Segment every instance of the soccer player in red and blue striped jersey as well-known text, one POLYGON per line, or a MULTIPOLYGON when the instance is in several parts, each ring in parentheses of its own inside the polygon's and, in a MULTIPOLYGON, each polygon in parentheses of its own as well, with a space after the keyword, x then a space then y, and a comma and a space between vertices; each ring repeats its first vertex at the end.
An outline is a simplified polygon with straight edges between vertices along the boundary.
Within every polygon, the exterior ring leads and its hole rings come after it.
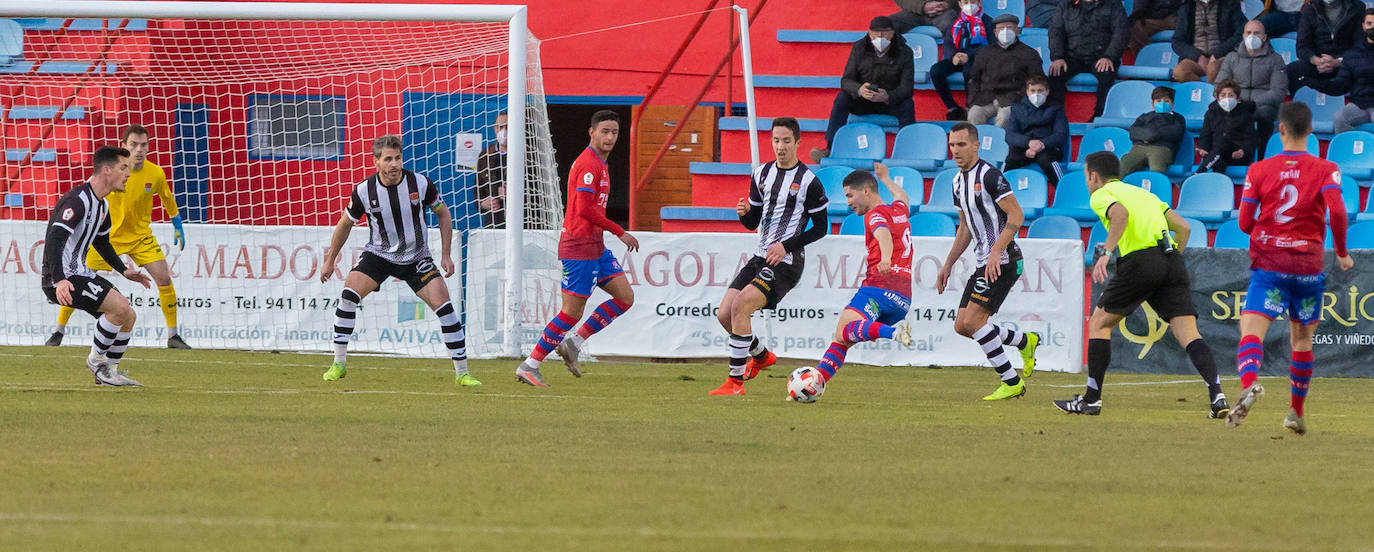
POLYGON ((1346 249, 1347 216, 1341 194, 1341 174, 1335 164, 1306 153, 1306 142, 1311 130, 1311 110, 1303 103, 1284 103, 1280 109, 1278 126, 1284 149, 1283 153, 1253 164, 1247 173, 1239 217, 1240 228, 1249 234, 1252 275, 1240 321, 1240 342, 1236 359, 1244 392, 1227 418, 1229 428, 1240 424, 1264 390, 1256 381, 1263 358, 1262 339, 1273 319, 1286 314, 1290 324, 1291 363, 1290 367, 1291 409, 1282 426, 1297 434, 1305 434, 1304 405, 1314 364, 1312 339, 1319 319, 1325 287, 1324 260, 1324 233, 1328 212, 1338 264, 1343 271, 1355 265, 1346 249))
POLYGON ((603 329, 632 306, 635 295, 617 259, 604 245, 604 232, 610 232, 621 240, 631 252, 638 250, 638 240, 617 224, 607 218, 605 213, 610 187, 606 159, 618 140, 619 118, 615 111, 603 110, 593 114, 589 128, 590 142, 569 170, 567 211, 560 236, 558 255, 563 267, 561 310, 546 327, 531 354, 516 370, 518 381, 534 386, 547 386, 539 371, 540 365, 549 353, 556 350, 563 359, 568 370, 575 376, 580 377, 577 359, 583 341, 603 329), (612 297, 598 306, 591 316, 571 338, 563 338, 582 317, 587 301, 594 287, 600 287, 612 297))
POLYGON ((904 346, 911 346, 910 328, 903 322, 910 309, 912 286, 912 262, 913 252, 909 222, 909 198, 905 191, 889 178, 887 167, 875 162, 874 173, 860 170, 847 175, 843 183, 847 203, 851 210, 864 217, 867 273, 864 282, 840 317, 834 339, 817 366, 826 381, 830 380, 843 364, 848 349, 858 343, 884 338, 896 340, 904 346), (883 203, 878 188, 879 180, 890 191, 894 199, 890 204, 883 203))

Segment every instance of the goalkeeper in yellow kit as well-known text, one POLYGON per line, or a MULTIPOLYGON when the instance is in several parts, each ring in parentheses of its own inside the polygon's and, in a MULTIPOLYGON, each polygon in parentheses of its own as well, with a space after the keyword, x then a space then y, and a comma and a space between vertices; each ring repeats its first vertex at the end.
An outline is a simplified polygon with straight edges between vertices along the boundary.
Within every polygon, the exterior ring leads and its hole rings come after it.
MULTIPOLYGON (((146 161, 149 148, 149 132, 140 125, 130 125, 121 133, 121 145, 132 153, 132 171, 124 190, 113 192, 106 198, 112 228, 108 239, 119 256, 128 255, 138 267, 146 269, 158 287, 159 304, 167 323, 167 348, 184 349, 192 348, 178 335, 176 294, 170 276, 169 268, 161 249, 149 227, 152 213, 153 197, 158 196, 175 229, 173 244, 184 249, 186 242, 177 204, 167 181, 165 171, 156 164, 146 161)), ((46 341, 46 345, 57 346, 61 344, 69 320, 75 309, 65 306, 60 309, 57 331, 46 341)), ((93 249, 87 253, 86 262, 89 267, 98 271, 112 269, 93 249)))

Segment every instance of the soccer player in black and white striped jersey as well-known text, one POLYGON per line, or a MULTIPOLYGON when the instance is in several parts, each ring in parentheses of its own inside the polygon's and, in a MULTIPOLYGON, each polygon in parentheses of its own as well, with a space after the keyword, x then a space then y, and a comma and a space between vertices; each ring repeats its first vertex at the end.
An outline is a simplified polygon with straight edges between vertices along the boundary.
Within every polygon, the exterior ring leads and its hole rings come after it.
POLYGON ((970 244, 974 245, 977 267, 967 281, 955 320, 956 332, 977 342, 1003 381, 999 388, 983 399, 988 401, 1019 397, 1025 394, 1026 386, 1022 378, 1032 375, 1040 336, 1033 332, 1023 332, 989 323, 990 317, 997 312, 1023 271, 1022 254, 1014 240, 1024 220, 1024 215, 1010 185, 1000 171, 979 157, 979 135, 976 127, 968 123, 958 123, 949 132, 949 149, 960 170, 953 183, 954 202, 958 209, 960 222, 950 251, 937 276, 937 292, 943 293, 956 263, 970 244), (1023 362, 1021 375, 1012 367, 1004 352, 1004 345, 1011 345, 1020 350, 1023 362))
POLYGON ((151 281, 147 275, 125 265, 109 242, 110 222, 105 198, 113 191, 123 191, 131 169, 130 152, 124 148, 105 146, 98 149, 93 156, 93 173, 88 182, 69 191, 59 199, 48 222, 45 241, 41 285, 45 294, 52 302, 84 311, 97 318, 97 330, 86 363, 97 384, 115 386, 142 385, 118 371, 118 365, 129 343, 136 315, 128 300, 108 281, 91 270, 85 262, 87 251, 93 248, 112 268, 128 279, 148 288, 151 281))
POLYGON ((711 395, 745 395, 743 382, 756 376, 758 371, 776 363, 776 357, 752 333, 751 317, 757 310, 775 308, 778 303, 800 280, 804 263, 804 247, 826 235, 829 223, 826 214, 828 202, 822 183, 797 157, 801 128, 794 117, 773 118, 771 133, 776 161, 765 163, 754 171, 748 198, 739 199, 737 210, 741 223, 750 230, 758 230, 760 239, 755 254, 739 272, 727 290, 717 312, 717 319, 729 334, 730 346, 729 377, 711 395))
POLYGON ((446 278, 456 271, 451 255, 452 218, 434 183, 423 176, 403 169, 401 139, 389 134, 375 140, 372 149, 377 172, 355 186, 349 202, 336 227, 321 272, 321 282, 327 281, 334 272, 338 256, 353 226, 366 216, 370 226, 370 238, 358 263, 347 276, 336 313, 334 336, 335 360, 323 377, 326 382, 345 378, 347 347, 355 326, 357 308, 362 299, 391 277, 405 281, 416 295, 434 310, 440 321, 443 338, 455 369, 455 385, 477 386, 482 384, 468 372, 464 329, 450 299, 448 287, 435 265, 427 241, 426 208, 437 214, 442 250, 440 265, 446 278))

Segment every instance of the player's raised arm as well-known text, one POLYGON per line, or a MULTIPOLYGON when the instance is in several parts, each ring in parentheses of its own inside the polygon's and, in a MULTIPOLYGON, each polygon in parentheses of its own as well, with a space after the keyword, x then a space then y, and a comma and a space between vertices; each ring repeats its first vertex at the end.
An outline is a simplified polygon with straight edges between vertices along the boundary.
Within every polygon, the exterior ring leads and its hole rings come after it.
POLYGON ((909 196, 906 191, 892 181, 889 175, 889 170, 887 166, 879 162, 874 162, 874 174, 883 185, 887 187, 894 199, 894 202, 900 202, 909 206, 910 202, 909 196))

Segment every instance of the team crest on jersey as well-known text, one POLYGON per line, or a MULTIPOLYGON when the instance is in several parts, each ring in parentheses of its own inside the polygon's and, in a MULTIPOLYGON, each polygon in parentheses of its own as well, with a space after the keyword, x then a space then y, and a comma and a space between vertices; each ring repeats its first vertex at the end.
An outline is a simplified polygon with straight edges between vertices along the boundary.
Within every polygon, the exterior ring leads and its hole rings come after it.
POLYGON ((145 195, 146 194, 152 194, 153 192, 153 187, 151 183, 145 183, 144 188, 145 195))
POLYGON ((62 220, 66 221, 70 220, 74 215, 74 211, 70 208, 65 208, 62 214, 62 220))
POLYGON ((584 184, 588 185, 592 184, 594 178, 592 174, 589 172, 584 174, 583 180, 584 184))
POLYGON ((798 194, 800 190, 800 182, 793 182, 790 187, 789 191, 789 195, 793 195, 794 196, 798 194))
POLYGON ((1334 183, 1340 184, 1342 180, 1342 176, 1339 170, 1332 172, 1332 178, 1334 183))
POLYGON ((409 197, 410 197, 410 201, 414 204, 418 204, 420 201, 420 194, 418 193, 411 193, 409 197))

